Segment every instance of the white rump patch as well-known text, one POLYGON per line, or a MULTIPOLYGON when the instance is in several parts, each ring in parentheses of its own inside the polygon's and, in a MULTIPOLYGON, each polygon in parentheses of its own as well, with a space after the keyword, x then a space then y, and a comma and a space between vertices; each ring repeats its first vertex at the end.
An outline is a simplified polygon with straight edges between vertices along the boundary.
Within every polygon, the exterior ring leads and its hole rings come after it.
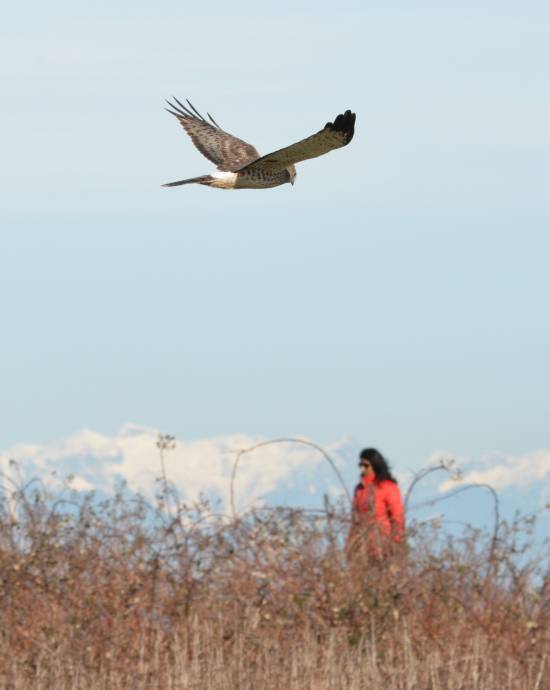
POLYGON ((237 173, 233 172, 223 171, 216 171, 210 174, 212 178, 216 181, 211 185, 215 187, 228 188, 234 188, 236 183, 237 177, 237 173))

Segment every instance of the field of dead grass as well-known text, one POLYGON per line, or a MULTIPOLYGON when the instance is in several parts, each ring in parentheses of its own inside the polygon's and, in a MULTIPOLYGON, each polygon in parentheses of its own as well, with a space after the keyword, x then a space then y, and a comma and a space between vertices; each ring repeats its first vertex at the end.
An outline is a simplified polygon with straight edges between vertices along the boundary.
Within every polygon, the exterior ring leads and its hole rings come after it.
POLYGON ((64 486, 52 492, 36 481, 0 495, 0 687, 9 690, 189 689, 228 690, 366 690, 549 690, 550 578, 547 555, 531 544, 533 519, 517 519, 511 526, 500 522, 496 536, 467 528, 460 536, 450 536, 434 524, 409 524, 407 546, 376 561, 359 551, 350 559, 343 548, 350 524, 347 506, 328 506, 321 512, 276 509, 251 511, 235 520, 215 513, 208 504, 183 505, 167 482, 161 481, 154 505, 122 488, 113 498, 102 502, 64 486))

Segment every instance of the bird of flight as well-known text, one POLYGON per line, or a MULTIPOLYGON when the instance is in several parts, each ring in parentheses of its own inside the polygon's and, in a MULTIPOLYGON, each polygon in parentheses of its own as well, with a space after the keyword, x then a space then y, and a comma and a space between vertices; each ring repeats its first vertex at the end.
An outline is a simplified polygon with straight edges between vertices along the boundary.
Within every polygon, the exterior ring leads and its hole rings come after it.
POLYGON ((295 163, 320 156, 330 151, 347 145, 353 137, 356 115, 349 110, 337 116, 333 122, 329 122, 318 132, 296 143, 263 156, 259 154, 255 147, 224 131, 208 113, 209 123, 187 99, 188 108, 174 97, 175 104, 167 101, 169 107, 165 109, 176 117, 198 150, 209 160, 217 166, 217 171, 210 174, 168 183, 162 186, 170 187, 194 183, 222 189, 261 189, 275 187, 290 182, 293 186, 296 175, 295 163))

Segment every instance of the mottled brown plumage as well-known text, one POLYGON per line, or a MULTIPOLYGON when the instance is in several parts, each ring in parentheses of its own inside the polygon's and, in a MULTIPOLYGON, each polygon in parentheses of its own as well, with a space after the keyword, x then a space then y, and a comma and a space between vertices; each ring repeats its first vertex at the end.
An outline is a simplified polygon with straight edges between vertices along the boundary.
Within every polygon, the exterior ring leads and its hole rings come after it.
POLYGON ((260 155, 253 146, 226 132, 215 122, 211 116, 207 113, 212 125, 188 102, 194 113, 174 97, 177 106, 167 101, 171 108, 166 110, 175 116, 192 140, 196 147, 205 157, 216 165, 218 170, 234 172, 251 162, 258 159, 260 155))
POLYGON ((330 151, 347 145, 353 137, 356 115, 349 110, 337 116, 333 122, 328 122, 322 130, 298 142, 262 157, 252 145, 224 131, 208 113, 209 122, 187 101, 189 108, 174 97, 176 105, 168 101, 168 111, 177 118, 199 151, 215 165, 220 172, 170 183, 162 186, 176 186, 192 183, 196 183, 221 188, 269 188, 289 182, 293 185, 296 174, 294 163, 320 156, 330 151))

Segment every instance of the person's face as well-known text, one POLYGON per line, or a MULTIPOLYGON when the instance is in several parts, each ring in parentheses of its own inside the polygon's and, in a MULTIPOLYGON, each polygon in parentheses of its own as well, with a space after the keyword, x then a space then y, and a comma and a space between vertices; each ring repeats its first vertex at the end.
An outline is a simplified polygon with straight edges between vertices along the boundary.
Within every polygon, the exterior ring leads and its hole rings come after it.
POLYGON ((361 459, 359 463, 360 473, 362 477, 368 477, 373 475, 374 473, 372 466, 369 461, 365 459, 361 459))

